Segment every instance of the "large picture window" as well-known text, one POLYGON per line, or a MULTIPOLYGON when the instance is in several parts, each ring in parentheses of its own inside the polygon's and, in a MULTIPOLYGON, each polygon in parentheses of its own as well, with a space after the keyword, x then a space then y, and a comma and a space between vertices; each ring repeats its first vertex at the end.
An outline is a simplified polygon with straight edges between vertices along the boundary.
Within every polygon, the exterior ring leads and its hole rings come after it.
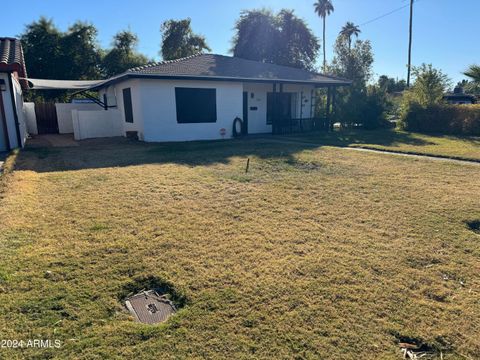
POLYGON ((207 123, 216 122, 217 118, 216 103, 216 89, 190 88, 183 88, 177 87, 175 91, 177 123, 207 123))

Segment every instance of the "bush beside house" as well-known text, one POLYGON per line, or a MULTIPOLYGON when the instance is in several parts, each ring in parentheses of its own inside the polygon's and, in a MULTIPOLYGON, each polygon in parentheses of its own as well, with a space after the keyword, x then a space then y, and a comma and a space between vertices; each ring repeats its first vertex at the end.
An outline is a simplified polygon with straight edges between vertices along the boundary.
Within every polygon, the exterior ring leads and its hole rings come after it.
POLYGON ((480 135, 480 105, 451 105, 444 102, 443 95, 450 84, 448 77, 439 70, 430 65, 423 64, 413 69, 413 73, 415 77, 415 81, 412 87, 403 94, 401 109, 401 115, 400 128, 409 131, 429 133, 438 133, 464 135, 480 135))
POLYGON ((459 105, 437 104, 423 106, 417 103, 411 103, 404 111, 400 124, 401 128, 408 131, 431 133, 438 133, 480 136, 480 105, 459 105))

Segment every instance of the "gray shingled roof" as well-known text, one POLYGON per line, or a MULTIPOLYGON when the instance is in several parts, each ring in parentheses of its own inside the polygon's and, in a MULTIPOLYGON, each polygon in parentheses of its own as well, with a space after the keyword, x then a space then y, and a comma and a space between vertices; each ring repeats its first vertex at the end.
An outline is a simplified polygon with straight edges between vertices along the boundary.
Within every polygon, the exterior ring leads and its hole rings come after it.
POLYGON ((130 69, 124 73, 111 78, 99 85, 92 88, 99 88, 120 81, 126 78, 165 78, 180 79, 217 80, 269 82, 278 82, 309 83, 319 85, 349 85, 351 82, 347 80, 321 74, 287 66, 283 66, 255 61, 234 57, 212 54, 199 54, 175 60, 150 64, 130 69))
POLYGON ((20 40, 13 38, 0 38, 0 70, 17 71, 22 78, 26 77, 26 70, 25 68, 23 52, 20 40))

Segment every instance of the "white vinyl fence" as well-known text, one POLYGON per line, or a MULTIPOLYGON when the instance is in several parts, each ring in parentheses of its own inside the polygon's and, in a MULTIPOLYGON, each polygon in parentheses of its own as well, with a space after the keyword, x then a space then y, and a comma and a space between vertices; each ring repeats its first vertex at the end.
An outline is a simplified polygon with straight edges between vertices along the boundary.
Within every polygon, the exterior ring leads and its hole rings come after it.
POLYGON ((103 109, 99 105, 92 103, 55 103, 56 110, 58 123, 59 134, 74 133, 72 113, 72 110, 91 111, 95 111, 103 109))
POLYGON ((72 110, 73 127, 74 137, 77 140, 92 138, 107 137, 123 136, 123 129, 120 112, 115 109, 110 109, 107 111, 103 110, 91 111, 86 111, 72 110))
POLYGON ((37 124, 36 120, 35 105, 33 102, 25 102, 23 105, 23 109, 24 115, 27 131, 29 134, 34 135, 38 134, 37 124))

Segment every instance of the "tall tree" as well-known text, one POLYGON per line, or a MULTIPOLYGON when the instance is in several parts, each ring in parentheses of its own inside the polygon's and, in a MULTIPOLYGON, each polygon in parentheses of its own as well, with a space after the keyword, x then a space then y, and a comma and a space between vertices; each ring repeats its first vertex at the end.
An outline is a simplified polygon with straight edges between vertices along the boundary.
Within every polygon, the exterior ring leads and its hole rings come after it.
POLYGON ((278 47, 277 52, 277 57, 276 64, 291 66, 299 68, 313 69, 314 64, 320 47, 316 38, 303 20, 294 15, 294 11, 290 10, 282 9, 276 17, 277 29, 278 29, 277 42, 278 47))
POLYGON ((352 85, 348 87, 338 89, 336 119, 339 122, 344 126, 349 126, 355 124, 361 124, 365 127, 373 128, 381 124, 386 106, 385 99, 383 95, 384 91, 369 91, 367 85, 372 76, 373 54, 370 41, 356 40, 352 47, 349 48, 348 40, 344 35, 339 35, 335 43, 334 52, 334 57, 328 71, 335 75, 352 80, 352 85))
POLYGON ((278 39, 278 31, 276 23, 275 15, 270 11, 263 9, 261 10, 250 10, 242 11, 239 18, 236 22, 234 28, 236 32, 232 41, 232 47, 231 51, 235 57, 239 57, 252 60, 271 63, 275 62, 276 58, 275 53, 276 43, 278 39))
POLYGON ((478 84, 480 84, 480 65, 471 65, 463 74, 470 78, 472 81, 478 84))
POLYGON ((19 36, 22 42, 27 70, 31 78, 36 77, 50 79, 84 79, 88 78, 92 79, 99 78, 100 74, 100 69, 101 51, 98 46, 96 38, 97 34, 97 30, 93 25, 80 22, 74 24, 65 32, 60 32, 53 23, 53 21, 42 17, 39 20, 27 25, 25 31, 19 36))
POLYGON ((403 80, 397 80, 394 78, 389 77, 386 75, 381 75, 378 80, 377 85, 379 88, 387 93, 400 92, 406 89, 406 81, 402 79, 403 80))
POLYGON ((136 67, 145 64, 149 61, 147 57, 137 52, 136 49, 138 42, 138 36, 129 30, 124 30, 117 33, 114 37, 113 44, 113 48, 107 52, 102 62, 103 71, 106 76, 112 76, 123 72, 130 68, 136 67))
POLYGON ((297 17, 292 10, 283 9, 276 15, 269 11, 264 10, 251 10, 242 12, 240 18, 235 25, 236 33, 232 41, 233 45, 231 50, 234 56, 257 61, 301 68, 312 69, 320 47, 316 38, 303 20, 297 17))
POLYGON ((365 89, 367 83, 371 78, 372 74, 373 54, 371 44, 369 40, 363 41, 357 39, 353 46, 349 49, 348 39, 341 35, 340 34, 337 38, 334 49, 335 54, 330 67, 330 71, 336 75, 342 77, 349 79, 353 81, 353 88, 365 89))
POLYGON ((59 72, 59 67, 61 60, 61 55, 62 51, 60 41, 63 35, 59 29, 54 25, 53 20, 42 17, 39 20, 26 25, 25 31, 21 34, 20 38, 24 52, 25 62, 27 66, 27 73, 32 78, 57 79, 64 79, 59 72))
POLYGON ((96 79, 101 78, 101 65, 102 51, 99 46, 97 40, 97 36, 98 32, 96 28, 93 24, 81 22, 75 22, 68 30, 61 39, 62 60, 61 69, 63 73, 63 78, 68 79, 96 79))
POLYGON ((342 28, 339 34, 347 39, 348 39, 349 51, 351 48, 352 40, 352 36, 358 37, 361 32, 360 28, 352 22, 347 22, 342 28))
POLYGON ((414 84, 411 87, 405 94, 404 99, 405 103, 414 102, 422 106, 427 106, 435 104, 441 101, 446 90, 450 87, 451 83, 447 75, 440 70, 433 67, 432 64, 423 64, 418 67, 412 67, 412 74, 415 80, 414 84))
MULTIPOLYGON (((102 77, 100 64, 103 51, 98 47, 96 39, 97 31, 94 25, 78 22, 73 25, 65 32, 60 31, 51 20, 42 17, 37 21, 28 24, 20 37, 23 47, 28 76, 32 78, 55 79, 94 79, 102 77)), ((39 92, 27 92, 26 97, 30 100, 37 98, 52 100, 66 100, 67 91, 59 90, 50 90, 39 92)))
POLYGON ((171 60, 189 56, 198 53, 205 51, 203 50, 211 51, 204 36, 194 33, 191 28, 191 18, 180 20, 168 20, 162 23, 161 28, 162 39, 161 48, 161 54, 164 60, 171 60))
POLYGON ((323 22, 323 71, 326 72, 327 65, 326 64, 326 17, 330 15, 334 10, 333 4, 332 4, 331 0, 318 0, 314 5, 315 12, 318 16, 322 18, 323 22))

